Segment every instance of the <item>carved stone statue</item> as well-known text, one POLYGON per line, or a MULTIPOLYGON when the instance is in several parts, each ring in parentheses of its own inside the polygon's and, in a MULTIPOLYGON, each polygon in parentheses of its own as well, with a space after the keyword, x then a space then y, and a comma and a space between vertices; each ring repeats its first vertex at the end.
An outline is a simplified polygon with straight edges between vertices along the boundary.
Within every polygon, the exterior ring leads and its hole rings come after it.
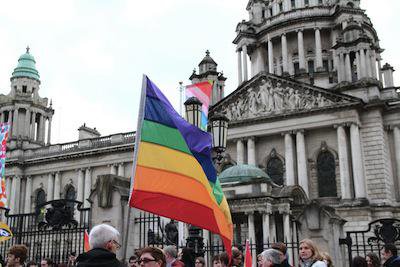
POLYGON ((174 220, 171 220, 170 222, 165 225, 165 232, 167 240, 166 239, 167 245, 178 245, 178 230, 174 220))
POLYGON ((283 107, 283 102, 284 92, 282 86, 281 88, 281 83, 278 82, 274 91, 274 101, 275 111, 279 111, 283 110, 284 106, 283 107))

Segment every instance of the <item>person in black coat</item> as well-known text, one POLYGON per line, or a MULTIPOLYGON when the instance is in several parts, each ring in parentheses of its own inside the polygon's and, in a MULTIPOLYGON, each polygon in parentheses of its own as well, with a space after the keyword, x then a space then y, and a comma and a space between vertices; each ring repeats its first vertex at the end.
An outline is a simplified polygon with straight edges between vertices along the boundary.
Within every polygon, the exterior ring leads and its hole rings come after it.
POLYGON ((117 250, 121 247, 118 242, 120 233, 116 229, 109 225, 105 224, 101 224, 96 226, 90 231, 89 238, 89 244, 92 249, 87 252, 80 254, 76 260, 78 267, 89 267, 93 266, 100 267, 123 267, 122 263, 120 263, 116 257, 117 250))
POLYGON ((383 264, 384 267, 400 267, 400 257, 397 255, 398 253, 396 246, 393 244, 385 244, 382 249, 381 251, 381 255, 383 264))

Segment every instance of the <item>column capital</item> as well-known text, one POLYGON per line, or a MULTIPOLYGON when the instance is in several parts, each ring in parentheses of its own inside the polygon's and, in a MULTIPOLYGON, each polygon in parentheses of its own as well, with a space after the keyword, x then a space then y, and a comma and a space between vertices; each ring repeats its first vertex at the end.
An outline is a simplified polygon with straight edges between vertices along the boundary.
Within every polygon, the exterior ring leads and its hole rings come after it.
POLYGON ((336 129, 340 127, 350 127, 353 122, 340 122, 342 123, 337 123, 333 125, 334 129, 336 129))
POLYGON ((296 32, 297 33, 305 31, 302 29, 297 29, 296 32))
POLYGON ((319 26, 317 26, 313 28, 315 29, 313 30, 318 31, 316 30, 320 31, 321 29, 321 27, 319 26))
POLYGON ((254 136, 249 136, 251 137, 247 137, 246 140, 249 141, 250 140, 255 141, 256 139, 256 137, 254 136))
POLYGON ((298 129, 293 131, 295 134, 300 133, 304 134, 305 133, 305 129, 298 129))
POLYGON ((296 132, 292 130, 288 130, 290 131, 285 131, 281 132, 281 136, 284 136, 288 134, 291 135, 295 134, 296 132))
POLYGON ((285 32, 280 35, 286 37, 286 32, 285 32))
POLYGON ((247 214, 247 216, 250 215, 254 215, 254 211, 246 211, 244 212, 246 216, 247 214))
POLYGON ((395 128, 399 129, 400 128, 400 124, 386 124, 385 126, 384 124, 384 129, 388 131, 392 131, 396 129, 395 128))

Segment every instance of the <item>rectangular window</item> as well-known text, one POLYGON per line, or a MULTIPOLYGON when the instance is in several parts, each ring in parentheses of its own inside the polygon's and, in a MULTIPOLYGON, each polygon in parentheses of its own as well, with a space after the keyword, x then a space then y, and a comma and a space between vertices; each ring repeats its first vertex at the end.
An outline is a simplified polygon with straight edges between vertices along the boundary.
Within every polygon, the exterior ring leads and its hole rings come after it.
POLYGON ((296 0, 291 0, 291 8, 294 9, 296 8, 296 0))
POLYGON ((318 4, 321 5, 323 4, 323 1, 322 0, 318 0, 318 4))
POLYGON ((269 14, 272 18, 273 14, 273 10, 271 6, 269 9, 269 14))
POLYGON ((304 4, 305 6, 309 6, 309 0, 304 0, 304 4))
POLYGON ((279 12, 283 12, 283 2, 280 2, 279 5, 279 12))
POLYGON ((295 62, 294 65, 294 69, 295 75, 299 75, 300 73, 299 62, 295 62))
POLYGON ((329 67, 328 60, 323 60, 323 67, 324 71, 328 71, 329 69, 329 67))
POLYGON ((22 86, 22 92, 25 93, 27 92, 27 86, 22 86))

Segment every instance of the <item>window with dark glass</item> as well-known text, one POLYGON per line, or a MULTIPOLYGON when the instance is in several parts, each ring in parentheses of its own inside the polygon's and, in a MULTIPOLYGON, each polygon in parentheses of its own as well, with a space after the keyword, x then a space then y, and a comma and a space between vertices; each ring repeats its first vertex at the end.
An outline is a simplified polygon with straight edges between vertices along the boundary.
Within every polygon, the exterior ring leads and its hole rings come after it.
POLYGON ((295 62, 294 65, 294 69, 295 75, 299 75, 300 73, 299 63, 297 62, 295 62))
POLYGON ((39 189, 36 194, 35 205, 35 209, 36 213, 40 212, 40 208, 46 201, 46 195, 44 190, 43 189, 39 189))
POLYGON ((22 92, 25 93, 27 92, 27 86, 23 85, 25 86, 22 86, 22 92))
POLYGON ((305 7, 306 6, 310 5, 309 4, 309 0, 304 0, 305 7))
POLYGON ((296 0, 291 0, 291 8, 294 9, 296 8, 296 0))
MULTIPOLYGON (((76 200, 76 192, 74 187, 72 186, 68 186, 68 188, 66 190, 65 194, 65 198, 68 200, 76 200)), ((67 205, 71 207, 74 207, 75 202, 68 202, 67 205)))
POLYGON ((336 175, 335 171, 336 167, 334 156, 331 152, 327 151, 323 151, 319 153, 317 160, 317 167, 318 185, 319 197, 337 197, 336 175))
POLYGON ((266 171, 269 176, 272 180, 273 182, 279 185, 283 185, 283 174, 284 172, 283 167, 283 163, 281 159, 276 156, 273 156, 268 160, 267 165, 266 171))
POLYGON ((283 4, 281 1, 279 4, 279 12, 283 12, 283 4))
POLYGON ((308 61, 308 72, 311 73, 309 74, 314 73, 314 62, 315 61, 312 60, 308 61))

